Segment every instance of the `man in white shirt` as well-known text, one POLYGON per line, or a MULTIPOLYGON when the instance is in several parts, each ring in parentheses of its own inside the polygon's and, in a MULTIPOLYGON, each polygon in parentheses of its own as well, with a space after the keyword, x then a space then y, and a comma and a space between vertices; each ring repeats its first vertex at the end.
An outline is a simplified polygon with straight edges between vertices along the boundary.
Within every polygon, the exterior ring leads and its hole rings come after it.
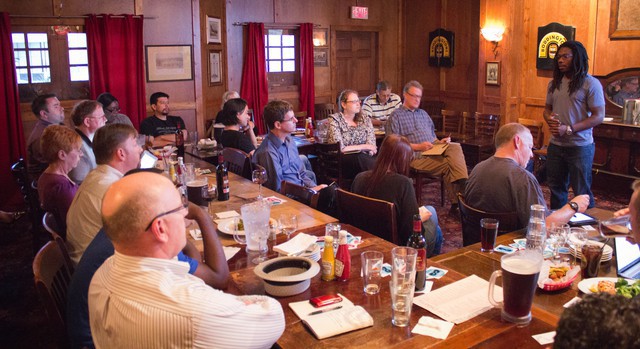
POLYGON ((116 253, 104 262, 93 277, 89 290, 89 314, 92 336, 97 348, 121 348, 125 347, 146 348, 270 348, 284 331, 284 315, 281 305, 274 299, 264 296, 234 296, 207 286, 202 280, 188 274, 189 265, 177 260, 176 256, 186 244, 186 239, 184 218, 187 213, 187 204, 170 180, 161 175, 143 172, 130 175, 115 183, 105 193, 102 208, 102 216, 106 233, 113 243, 116 253))
POLYGON ((125 173, 138 167, 142 150, 136 141, 137 133, 133 127, 125 124, 112 124, 100 128, 96 133, 93 141, 94 153, 98 166, 89 173, 79 188, 72 202, 67 215, 67 245, 71 259, 77 264, 86 248, 93 239, 103 225, 100 215, 100 210, 104 193, 111 184, 122 178, 125 173))
POLYGON ((391 92, 391 85, 386 81, 379 81, 376 86, 376 93, 369 96, 364 100, 361 112, 365 115, 369 116, 374 126, 384 125, 387 119, 395 109, 399 107, 402 103, 400 96, 391 92))

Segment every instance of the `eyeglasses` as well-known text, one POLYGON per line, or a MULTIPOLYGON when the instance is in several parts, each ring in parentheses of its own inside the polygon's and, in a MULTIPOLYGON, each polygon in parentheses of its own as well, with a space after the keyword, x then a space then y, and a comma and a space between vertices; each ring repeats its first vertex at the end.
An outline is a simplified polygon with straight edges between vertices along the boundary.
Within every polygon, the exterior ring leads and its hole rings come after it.
POLYGON ((359 99, 357 100, 347 100, 346 103, 355 103, 359 104, 361 103, 359 99))
POLYGON ((281 121, 279 122, 283 123, 295 120, 297 119, 294 117, 288 119, 284 119, 281 121))
POLYGON ((189 207, 189 202, 186 196, 182 195, 181 196, 182 205, 176 208, 159 214, 153 218, 145 229, 145 231, 149 230, 154 222, 158 219, 164 216, 179 212, 180 211, 189 207))
POLYGON ((115 113, 121 110, 121 108, 119 107, 114 107, 116 108, 109 109, 105 108, 104 110, 105 110, 110 113, 115 113))
POLYGON ((573 57, 573 54, 561 54, 556 56, 558 60, 561 59, 568 59, 573 57))
POLYGON ((407 94, 412 97, 417 99, 421 99, 422 97, 422 95, 415 95, 407 91, 406 94, 407 94))

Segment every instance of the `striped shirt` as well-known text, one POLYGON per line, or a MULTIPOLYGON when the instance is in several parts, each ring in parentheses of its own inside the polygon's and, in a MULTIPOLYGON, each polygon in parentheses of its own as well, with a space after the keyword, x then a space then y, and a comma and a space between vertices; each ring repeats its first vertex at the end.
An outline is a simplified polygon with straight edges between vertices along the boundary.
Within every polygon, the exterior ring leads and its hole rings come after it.
POLYGON ((92 337, 97 348, 270 348, 284 331, 284 316, 281 304, 272 298, 264 296, 234 296, 209 287, 200 279, 188 274, 189 265, 175 260, 126 256, 117 252, 105 261, 93 277, 89 291, 89 311, 92 337))
POLYGON ((384 105, 379 103, 378 95, 374 93, 366 98, 363 103, 362 109, 362 113, 376 119, 383 121, 387 119, 393 111, 401 105, 401 98, 396 94, 392 93, 387 101, 384 105))

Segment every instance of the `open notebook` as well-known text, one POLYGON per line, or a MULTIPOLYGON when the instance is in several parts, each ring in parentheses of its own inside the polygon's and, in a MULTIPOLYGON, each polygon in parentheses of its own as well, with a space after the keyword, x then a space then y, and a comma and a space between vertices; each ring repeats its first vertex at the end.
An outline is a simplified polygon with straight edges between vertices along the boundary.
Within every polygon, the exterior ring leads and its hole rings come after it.
POLYGON ((373 326, 374 322, 369 313, 360 306, 355 306, 352 302, 342 295, 343 301, 332 305, 319 308, 313 307, 309 301, 304 301, 289 303, 289 306, 302 321, 314 334, 318 339, 322 339, 363 328, 373 326), (325 312, 318 314, 311 314, 319 310, 324 310, 325 312), (340 309, 333 310, 335 307, 340 309))
POLYGON ((446 149, 449 145, 449 143, 435 143, 431 149, 422 152, 422 156, 427 156, 442 155, 446 149))

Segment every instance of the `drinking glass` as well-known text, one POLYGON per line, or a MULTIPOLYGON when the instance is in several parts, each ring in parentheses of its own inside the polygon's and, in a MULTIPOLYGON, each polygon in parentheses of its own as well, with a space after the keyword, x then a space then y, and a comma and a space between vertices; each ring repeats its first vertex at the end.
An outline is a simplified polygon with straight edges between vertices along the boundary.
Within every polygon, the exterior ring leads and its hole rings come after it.
POLYGON ((599 221, 599 226, 600 232, 603 237, 622 236, 628 236, 631 229, 630 222, 630 214, 621 216, 602 221, 599 221))
POLYGON ((399 327, 405 327, 409 325, 413 301, 415 286, 414 281, 403 283, 404 282, 394 283, 394 281, 389 281, 390 288, 390 292, 392 300, 392 324, 399 327))
POLYGON ((337 251, 339 243, 339 232, 341 229, 341 225, 338 223, 327 223, 325 226, 325 236, 332 236, 333 238, 334 251, 337 251))
POLYGON ((582 247, 588 240, 588 236, 587 232, 584 228, 580 227, 574 227, 570 228, 568 236, 567 241, 573 250, 572 253, 574 257, 574 264, 577 258, 580 253, 582 247))
POLYGON ((259 252, 258 256, 251 260, 253 264, 259 264, 267 260, 267 253, 268 249, 267 242, 270 232, 269 230, 261 230, 251 235, 251 239, 257 242, 258 246, 258 250, 259 252))
POLYGON ((253 183, 255 183, 259 185, 259 194, 257 198, 257 200, 261 200, 263 198, 261 194, 261 190, 262 184, 266 182, 267 180, 267 176, 266 171, 264 168, 260 168, 252 171, 252 179, 253 183))
POLYGON ((279 224, 281 231, 287 235, 287 239, 289 239, 292 233, 296 231, 298 227, 297 216, 291 213, 284 213, 279 216, 279 224))
POLYGON ((481 245, 481 252, 493 252, 497 235, 499 225, 499 221, 496 219, 488 218, 484 218, 480 220, 481 231, 480 229, 481 245))
POLYGON ((201 195, 203 199, 207 202, 208 211, 210 212, 211 210, 211 203, 217 196, 216 188, 217 187, 213 186, 206 185, 202 187, 202 191, 201 195))
POLYGON ((564 246, 567 241, 570 230, 569 224, 565 224, 559 225, 553 224, 549 232, 549 244, 553 251, 553 260, 560 260, 560 249, 564 246))

